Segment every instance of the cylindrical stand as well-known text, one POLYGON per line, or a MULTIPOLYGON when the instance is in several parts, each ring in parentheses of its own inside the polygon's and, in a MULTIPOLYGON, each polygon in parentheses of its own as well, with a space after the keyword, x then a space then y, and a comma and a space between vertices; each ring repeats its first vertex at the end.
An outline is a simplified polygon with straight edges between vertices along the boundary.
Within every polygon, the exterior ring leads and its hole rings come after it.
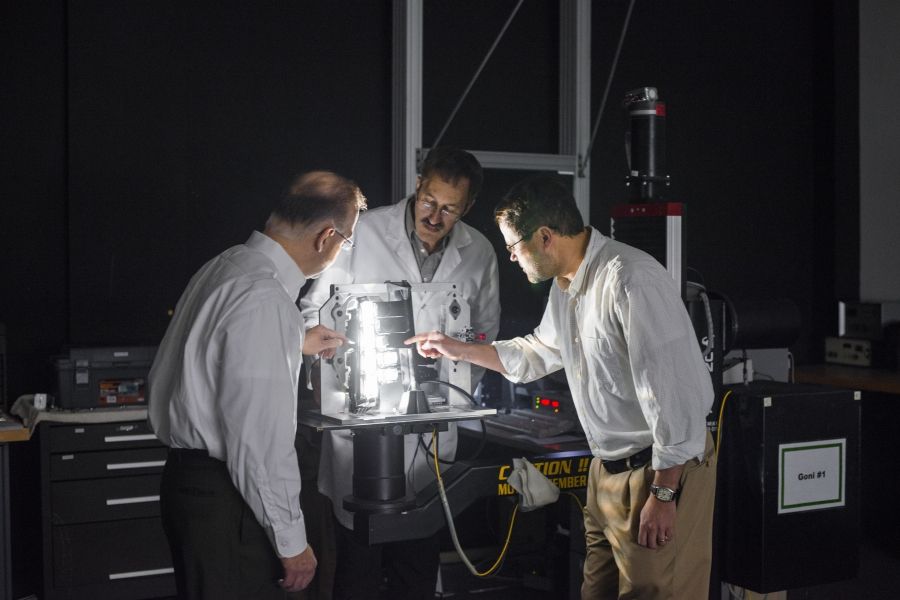
POLYGON ((353 494, 344 498, 344 507, 355 512, 393 512, 406 510, 415 505, 414 497, 406 494, 406 479, 404 465, 404 436, 403 427, 399 425, 386 425, 381 427, 361 428, 354 433, 353 452, 354 469, 352 486, 353 494))

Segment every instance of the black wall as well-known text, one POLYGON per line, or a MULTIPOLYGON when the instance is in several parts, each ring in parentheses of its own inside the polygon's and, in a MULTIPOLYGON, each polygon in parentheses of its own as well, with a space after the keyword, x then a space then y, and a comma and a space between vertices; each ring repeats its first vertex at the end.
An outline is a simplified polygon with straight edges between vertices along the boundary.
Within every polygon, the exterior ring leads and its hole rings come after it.
POLYGON ((198 265, 226 247, 244 241, 252 229, 261 227, 274 200, 293 174, 315 168, 331 168, 357 180, 375 205, 386 202, 390 164, 390 3, 331 2, 187 3, 81 1, 77 2, 4 3, 3 172, 2 244, 0 319, 9 325, 11 396, 49 389, 49 356, 67 345, 158 343, 182 288, 198 265))
MULTIPOLYGON (((261 225, 276 195, 294 172, 327 167, 357 179, 374 206, 389 202, 391 5, 387 2, 81 2, 3 3, 2 172, 0 319, 8 325, 10 396, 51 388, 49 357, 67 345, 158 343, 182 287, 199 264, 261 225)), ((687 259, 709 286, 733 296, 788 297, 798 302, 807 322, 795 350, 801 361, 818 360, 822 336, 832 328, 834 300, 856 293, 858 254, 855 127, 855 11, 845 3, 764 1, 755 3, 643 0, 637 3, 592 157, 592 224, 608 233, 610 206, 624 200, 624 118, 620 105, 625 90, 655 85, 668 105, 668 163, 673 182, 670 198, 688 202, 687 259)), ((528 0, 442 141, 482 149, 552 152, 556 144, 558 18, 555 0, 528 0)), ((515 2, 426 2, 424 144, 430 145, 515 2)), ((628 2, 593 2, 593 110, 598 106, 628 2)), ((472 219, 488 225, 492 205, 513 173, 496 174, 472 219)), ((502 253, 504 285, 528 286, 502 253)), ((514 317, 519 307, 510 302, 504 312, 514 317)))
MULTIPOLYGON (((643 0, 636 2, 591 158, 591 223, 608 234, 610 207, 626 201, 624 135, 628 123, 620 104, 627 90, 654 85, 667 103, 668 171, 673 180, 668 199, 687 203, 685 229, 688 276, 737 300, 763 301, 787 298, 797 303, 803 317, 803 330, 793 349, 801 363, 821 360, 822 337, 835 329, 835 300, 858 295, 859 236, 857 63, 856 2, 759 2, 755 3, 643 0)), ((558 3, 526 1, 441 141, 480 149, 554 152, 557 147, 558 3)), ((431 146, 515 2, 426 3, 424 145, 431 146)), ((481 202, 469 219, 485 226, 500 256, 504 317, 503 335, 517 335, 534 325, 547 286, 529 286, 516 266, 510 264, 489 214, 496 195, 521 173, 491 172, 481 202)), ((592 2, 592 121, 599 108, 628 6, 627 0, 592 2)))

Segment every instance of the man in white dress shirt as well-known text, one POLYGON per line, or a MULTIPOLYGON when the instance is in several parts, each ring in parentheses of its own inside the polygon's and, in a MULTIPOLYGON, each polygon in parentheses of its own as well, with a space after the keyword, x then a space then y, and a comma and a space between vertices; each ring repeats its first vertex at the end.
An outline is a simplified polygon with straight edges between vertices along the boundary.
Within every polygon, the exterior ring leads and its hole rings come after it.
MULTIPOLYGON (((411 283, 446 282, 456 284, 470 308, 473 331, 493 342, 499 329, 500 308, 498 267, 495 250, 485 236, 461 220, 473 205, 482 183, 482 168, 473 154, 450 146, 432 148, 423 163, 415 194, 394 204, 370 210, 361 217, 355 238, 357 248, 341 257, 326 275, 314 282, 299 303, 308 327, 319 323, 319 308, 329 297, 332 283, 376 283, 405 280, 411 283)), ((439 565, 439 537, 368 546, 353 534, 353 515, 343 507, 343 498, 352 492, 353 460, 353 439, 348 431, 327 432, 323 438, 319 488, 331 500, 336 520, 337 561, 333 594, 340 599, 376 598, 380 583, 387 578, 390 598, 433 598, 439 565)), ((434 480, 427 452, 420 447, 418 435, 405 435, 405 464, 409 488, 417 492, 434 480)), ((417 330, 428 330, 438 326, 441 308, 425 302, 413 314, 417 330)), ((440 459, 453 461, 457 443, 457 428, 453 425, 439 436, 440 459)), ((479 382, 483 369, 472 372, 472 388, 479 382)), ((425 446, 431 447, 431 434, 423 434, 425 446)))
POLYGON ((576 409, 594 457, 590 467, 585 520, 587 550, 582 599, 619 598, 707 598, 709 583, 716 462, 704 420, 714 399, 711 382, 691 323, 673 279, 655 259, 639 250, 610 239, 584 224, 573 197, 558 178, 537 175, 514 186, 494 211, 512 261, 518 262, 531 283, 554 279, 544 317, 531 335, 491 344, 466 344, 434 332, 412 337, 422 355, 465 360, 497 371, 513 381, 531 381, 564 368, 576 409))
POLYGON ((170 449, 161 484, 161 513, 173 557, 179 599, 245 599, 284 598, 286 593, 305 588, 316 572, 316 558, 306 539, 306 530, 299 500, 301 482, 295 445, 297 383, 303 354, 312 355, 342 344, 342 336, 322 326, 305 331, 295 301, 306 279, 324 271, 350 242, 365 199, 356 184, 338 175, 321 171, 304 174, 294 181, 268 219, 263 233, 254 232, 246 243, 232 247, 207 263, 194 275, 180 299, 149 374, 149 421, 155 433, 170 449))

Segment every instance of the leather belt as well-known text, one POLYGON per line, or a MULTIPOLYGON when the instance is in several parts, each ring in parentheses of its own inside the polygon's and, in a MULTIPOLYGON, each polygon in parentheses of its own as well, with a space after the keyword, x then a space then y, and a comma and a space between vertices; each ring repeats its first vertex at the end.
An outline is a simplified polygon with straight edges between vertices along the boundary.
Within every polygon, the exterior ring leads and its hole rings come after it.
POLYGON ((652 446, 644 449, 626 458, 613 461, 602 460, 602 465, 610 474, 617 474, 636 469, 648 464, 652 458, 652 446))
POLYGON ((194 449, 174 448, 170 447, 168 451, 168 459, 187 464, 207 464, 222 463, 222 461, 210 457, 207 450, 194 449))

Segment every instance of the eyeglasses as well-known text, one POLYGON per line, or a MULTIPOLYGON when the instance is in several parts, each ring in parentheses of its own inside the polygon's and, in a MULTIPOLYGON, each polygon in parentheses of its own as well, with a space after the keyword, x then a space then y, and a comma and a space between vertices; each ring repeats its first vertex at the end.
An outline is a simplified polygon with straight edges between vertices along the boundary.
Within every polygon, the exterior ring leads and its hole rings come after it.
MULTIPOLYGON (((462 216, 460 212, 446 207, 442 207, 438 210, 443 218, 452 219, 458 219, 462 216)), ((422 208, 430 214, 438 207, 437 203, 433 201, 425 199, 419 199, 418 202, 422 208)))
POLYGON ((335 226, 334 231, 343 239, 341 243, 341 250, 348 251, 355 248, 356 244, 354 240, 341 233, 335 226))
POLYGON ((521 242, 526 240, 532 236, 534 232, 530 232, 522 237, 514 243, 509 244, 505 246, 508 252, 512 253, 515 246, 521 242))

